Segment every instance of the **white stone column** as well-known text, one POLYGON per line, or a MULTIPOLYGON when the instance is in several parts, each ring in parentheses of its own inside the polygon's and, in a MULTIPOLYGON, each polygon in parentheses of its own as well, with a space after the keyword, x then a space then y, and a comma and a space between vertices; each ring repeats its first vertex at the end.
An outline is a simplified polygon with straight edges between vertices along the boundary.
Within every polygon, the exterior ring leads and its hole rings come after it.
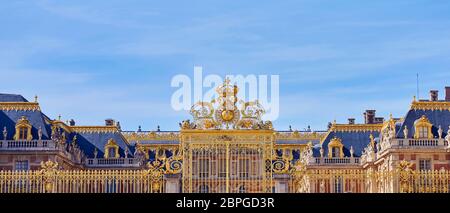
POLYGON ((165 178, 165 193, 181 193, 181 189, 180 176, 178 175, 167 175, 163 178, 165 178))

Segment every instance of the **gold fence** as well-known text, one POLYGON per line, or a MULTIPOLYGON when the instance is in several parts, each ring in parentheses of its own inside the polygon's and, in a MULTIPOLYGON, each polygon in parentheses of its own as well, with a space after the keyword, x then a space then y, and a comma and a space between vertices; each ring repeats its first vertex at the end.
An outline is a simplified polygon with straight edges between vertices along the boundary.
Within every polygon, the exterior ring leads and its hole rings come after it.
POLYGON ((301 173, 297 173, 292 175, 290 192, 307 193, 338 193, 347 192, 362 193, 367 192, 366 187, 366 173, 361 170, 330 170, 308 170, 301 173))
POLYGON ((293 172, 289 192, 300 193, 449 193, 450 185, 450 171, 446 170, 415 171, 409 169, 405 170, 399 169, 392 171, 353 170, 310 170, 299 172, 293 172))
POLYGON ((434 170, 436 171, 431 171, 413 172, 406 174, 400 176, 400 192, 411 193, 449 193, 450 183, 450 175, 449 171, 442 170, 438 171, 434 170))
POLYGON ((0 171, 0 193, 160 193, 164 192, 165 185, 162 172, 155 170, 57 170, 57 164, 49 161, 44 164, 42 170, 28 171, 0 171))
MULTIPOLYGON (((161 167, 151 167, 147 170, 58 170, 56 163, 49 161, 42 164, 42 169, 33 171, 0 171, 0 193, 161 193, 165 192, 166 181, 164 179, 165 174, 161 167)), ((391 171, 375 171, 371 169, 364 170, 350 169, 335 170, 329 169, 317 169, 311 170, 301 169, 289 172, 290 180, 288 192, 295 193, 450 193, 450 171, 446 170, 419 171, 413 170, 408 165, 401 163, 398 169, 391 171)))

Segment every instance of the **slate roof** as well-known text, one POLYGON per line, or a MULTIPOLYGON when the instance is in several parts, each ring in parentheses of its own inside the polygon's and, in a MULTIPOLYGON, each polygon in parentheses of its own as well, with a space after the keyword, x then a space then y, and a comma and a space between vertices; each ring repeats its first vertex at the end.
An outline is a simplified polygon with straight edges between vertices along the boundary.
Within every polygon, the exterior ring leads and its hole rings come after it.
MULTIPOLYGON (((42 129, 42 140, 49 140, 51 133, 51 129, 50 125, 48 121, 48 117, 39 110, 29 111, 31 110, 9 110, 5 111, 1 110, 0 113, 0 131, 2 132, 5 126, 8 132, 6 140, 13 140, 15 132, 15 126, 17 121, 23 116, 27 118, 32 126, 31 132, 34 140, 38 138, 38 130, 40 126, 42 129)), ((20 95, 10 94, 0 94, 0 102, 28 102, 24 97, 20 95)), ((0 138, 3 139, 3 134, 0 134, 0 138)))
MULTIPOLYGON (((330 131, 326 138, 322 141, 322 147, 324 151, 324 156, 328 154, 328 145, 334 137, 341 139, 344 146, 343 151, 345 157, 351 157, 350 150, 353 145, 354 154, 352 155, 355 157, 360 157, 364 149, 370 142, 370 135, 372 134, 374 138, 379 137, 380 131, 330 131)), ((320 146, 317 150, 313 150, 314 157, 320 157, 320 146)))
POLYGON ((82 133, 76 132, 69 133, 68 142, 72 143, 73 138, 76 134, 77 139, 76 141, 78 146, 80 147, 88 158, 94 158, 94 152, 97 147, 97 158, 104 158, 104 148, 107 143, 109 139, 114 139, 119 147, 119 153, 120 157, 124 157, 126 148, 128 147, 128 157, 132 157, 135 150, 135 147, 127 144, 127 143, 123 137, 120 132, 80 132, 82 133))
MULTIPOLYGON (((88 158, 93 158, 95 148, 97 148, 98 154, 97 153, 98 158, 103 158, 104 154, 104 147, 109 139, 114 139, 119 147, 119 153, 121 157, 124 157, 126 148, 128 147, 128 157, 132 157, 135 150, 135 146, 128 145, 125 139, 119 131, 115 132, 91 132, 87 133, 83 132, 65 132, 67 141, 68 144, 72 143, 73 137, 77 135, 77 143, 88 158)), ((38 139, 38 130, 40 126, 42 129, 42 140, 51 140, 51 127, 50 120, 45 114, 38 110, 33 111, 29 110, 2 110, 0 113, 0 132, 2 132, 5 126, 8 132, 6 140, 13 140, 15 132, 15 126, 18 120, 23 116, 27 118, 32 126, 32 132, 33 139, 38 139)), ((20 95, 4 94, 0 94, 0 102, 29 102, 20 95)), ((0 139, 4 139, 2 134, 0 134, 0 139)))
MULTIPOLYGON (((38 138, 38 130, 40 126, 42 129, 42 140, 50 140, 51 130, 50 124, 46 121, 45 117, 42 112, 38 111, 0 111, 0 130, 3 131, 3 128, 6 127, 8 133, 7 136, 7 140, 13 140, 15 129, 16 122, 23 116, 27 118, 32 126, 31 132, 34 140, 38 138)), ((0 138, 4 139, 2 133, 0 138)))
POLYGON ((403 131, 406 125, 408 129, 408 138, 413 138, 415 133, 414 124, 415 121, 425 115, 428 119, 433 125, 432 130, 434 137, 438 137, 438 130, 440 125, 443 130, 443 137, 445 137, 449 128, 450 124, 450 110, 418 110, 410 109, 406 115, 403 122, 399 124, 399 128, 397 131, 397 138, 404 138, 404 133, 403 131))
POLYGON ((6 94, 0 93, 0 102, 28 102, 23 96, 14 94, 6 94))

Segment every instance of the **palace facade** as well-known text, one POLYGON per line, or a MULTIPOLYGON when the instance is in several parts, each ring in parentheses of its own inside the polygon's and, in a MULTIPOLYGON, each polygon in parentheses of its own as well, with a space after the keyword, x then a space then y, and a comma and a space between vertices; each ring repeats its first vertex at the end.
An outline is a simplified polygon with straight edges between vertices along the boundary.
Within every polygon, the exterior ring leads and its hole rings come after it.
POLYGON ((333 193, 346 192, 362 193, 377 192, 449 192, 450 180, 450 128, 450 86, 445 89, 445 99, 439 99, 438 91, 432 90, 428 100, 413 100, 405 116, 400 118, 391 117, 387 118, 377 117, 375 110, 365 110, 363 123, 358 125, 352 117, 344 124, 331 121, 327 130, 321 131, 274 130, 271 122, 261 120, 264 110, 259 101, 249 102, 238 101, 238 88, 227 81, 217 89, 218 98, 211 102, 198 102, 190 110, 193 119, 180 122, 180 131, 144 131, 140 128, 136 131, 124 131, 114 119, 107 119, 104 126, 77 126, 74 120, 63 122, 60 118, 52 119, 44 114, 36 98, 32 103, 20 95, 0 94, 0 170, 0 192, 120 192, 217 193, 292 192, 333 193))

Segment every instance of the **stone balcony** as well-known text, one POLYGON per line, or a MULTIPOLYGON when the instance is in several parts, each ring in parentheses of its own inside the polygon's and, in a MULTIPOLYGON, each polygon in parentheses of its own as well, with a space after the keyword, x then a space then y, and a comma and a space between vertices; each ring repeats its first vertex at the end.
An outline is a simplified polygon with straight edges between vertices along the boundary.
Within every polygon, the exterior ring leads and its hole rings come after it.
POLYGON ((436 138, 432 139, 416 139, 412 138, 404 139, 400 139, 396 138, 391 140, 390 142, 382 142, 379 148, 380 150, 376 153, 372 151, 372 152, 364 154, 361 159, 361 163, 364 164, 374 162, 391 150, 441 150, 445 151, 450 149, 446 140, 441 138, 441 139, 436 138))
POLYGON ((141 166, 141 162, 134 158, 113 158, 109 159, 99 158, 89 158, 85 160, 85 165, 86 167, 99 168, 137 168, 141 166))
POLYGON ((0 151, 54 151, 58 150, 54 141, 50 140, 35 140, 27 141, 7 140, 0 140, 0 151))
POLYGON ((438 148, 445 148, 448 146, 448 142, 443 139, 394 139, 391 148, 433 148, 431 149, 438 148))

